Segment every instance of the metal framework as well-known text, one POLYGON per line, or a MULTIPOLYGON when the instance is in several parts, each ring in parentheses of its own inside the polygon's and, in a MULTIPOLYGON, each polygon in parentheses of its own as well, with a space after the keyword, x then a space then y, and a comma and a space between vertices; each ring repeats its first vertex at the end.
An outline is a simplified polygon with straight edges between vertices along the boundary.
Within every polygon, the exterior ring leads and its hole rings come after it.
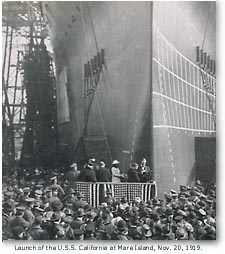
MULTIPOLYGON (((47 35, 43 33, 46 25, 41 15, 40 6, 32 2, 8 2, 3 4, 3 37, 4 47, 2 71, 2 105, 3 147, 3 166, 6 170, 13 169, 16 165, 16 161, 23 165, 24 159, 27 155, 33 157, 40 153, 40 148, 46 142, 52 145, 48 138, 49 135, 55 144, 56 118, 56 99, 54 73, 52 61, 45 46, 44 41, 47 35), (32 135, 28 135, 31 126, 33 131, 32 135), (35 113, 38 117, 34 118, 35 113), (50 128, 51 132, 46 130, 50 128)), ((32 157, 32 167, 36 166, 41 163, 32 157)))
POLYGON ((14 167, 15 163, 15 160, 19 158, 20 151, 23 137, 25 124, 26 104, 26 94, 22 80, 22 71, 23 53, 21 49, 21 46, 16 43, 17 37, 15 28, 6 23, 6 26, 3 35, 4 40, 5 38, 4 52, 2 70, 2 86, 3 90, 2 101, 2 113, 3 141, 3 167, 14 167))
POLYGON ((51 167, 53 162, 53 157, 55 156, 56 148, 56 92, 54 72, 52 59, 49 55, 44 42, 44 39, 34 33, 34 26, 31 25, 30 30, 30 41, 24 57, 24 83, 27 95, 27 104, 26 127, 23 144, 21 160, 21 164, 26 167, 37 167, 42 166, 47 167, 51 167))

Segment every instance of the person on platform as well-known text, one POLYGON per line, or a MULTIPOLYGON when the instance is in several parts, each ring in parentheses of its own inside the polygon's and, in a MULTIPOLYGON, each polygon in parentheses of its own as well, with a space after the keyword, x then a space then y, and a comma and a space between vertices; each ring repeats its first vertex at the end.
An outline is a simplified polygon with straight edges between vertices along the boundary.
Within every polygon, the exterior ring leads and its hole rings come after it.
POLYGON ((112 182, 115 183, 120 183, 121 181, 121 173, 119 167, 120 162, 118 160, 114 160, 112 163, 111 173, 112 175, 112 182))
POLYGON ((99 165, 97 162, 97 160, 93 157, 88 160, 88 164, 91 164, 93 166, 93 170, 95 171, 96 178, 97 177, 100 166, 99 165))
MULTIPOLYGON (((111 182, 111 176, 110 172, 108 168, 106 168, 106 166, 104 162, 105 161, 100 161, 100 166, 98 171, 97 172, 97 181, 100 182, 111 182)), ((100 184, 99 189, 99 197, 100 203, 104 201, 106 192, 108 186, 106 185, 100 184)))
POLYGON ((128 182, 138 182, 136 183, 140 182, 140 178, 138 172, 138 164, 136 163, 132 163, 129 169, 127 174, 128 176, 128 182))
POLYGON ((151 179, 152 181, 152 174, 151 170, 149 166, 147 166, 147 162, 146 158, 143 158, 141 161, 139 168, 139 173, 140 181, 143 182, 150 182, 151 179))
POLYGON ((100 182, 111 182, 111 175, 109 170, 106 166, 105 162, 104 161, 100 161, 100 165, 99 170, 97 176, 97 181, 100 182))
POLYGON ((80 181, 87 182, 95 182, 97 181, 96 176, 95 169, 94 171, 94 167, 91 163, 87 163, 89 164, 85 165, 83 170, 81 171, 80 176, 80 181))

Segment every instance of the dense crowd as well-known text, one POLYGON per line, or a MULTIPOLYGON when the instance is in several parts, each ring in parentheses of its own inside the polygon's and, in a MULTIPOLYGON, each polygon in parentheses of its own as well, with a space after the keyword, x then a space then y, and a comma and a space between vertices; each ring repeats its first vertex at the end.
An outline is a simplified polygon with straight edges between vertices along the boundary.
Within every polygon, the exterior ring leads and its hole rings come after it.
MULTIPOLYGON (((12 176, 3 176, 3 203, 2 224, 3 240, 11 239, 22 240, 95 240, 172 240, 212 240, 216 239, 216 188, 214 184, 206 186, 198 180, 193 186, 181 186, 179 191, 171 190, 164 194, 164 199, 155 198, 147 202, 143 202, 140 197, 136 197, 132 202, 128 202, 125 197, 118 200, 114 199, 109 189, 105 194, 104 199, 100 206, 96 208, 92 207, 85 201, 82 193, 76 191, 73 187, 74 179, 79 180, 85 175, 82 169, 79 174, 75 163, 65 174, 56 170, 55 172, 46 171, 44 173, 37 169, 32 174, 27 172, 15 172, 12 176)), ((141 181, 140 174, 136 174, 132 169, 133 175, 141 181)), ((124 175, 119 172, 118 179, 124 179, 124 175)), ((137 165, 132 165, 133 169, 137 169, 137 165)), ((85 167, 92 165, 89 161, 85 167)), ((112 181, 112 174, 109 173, 110 180, 112 181)), ((95 175, 97 181, 98 174, 95 175)))

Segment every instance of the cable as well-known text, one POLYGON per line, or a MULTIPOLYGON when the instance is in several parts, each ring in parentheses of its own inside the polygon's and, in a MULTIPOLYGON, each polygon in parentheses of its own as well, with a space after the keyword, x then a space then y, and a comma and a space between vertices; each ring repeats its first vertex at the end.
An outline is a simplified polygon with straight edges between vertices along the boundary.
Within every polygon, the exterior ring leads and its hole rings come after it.
MULTIPOLYGON (((108 137, 107 139, 106 133, 103 116, 101 110, 99 103, 97 91, 97 89, 100 79, 99 79, 97 83, 94 85, 96 86, 94 91, 93 92, 90 96, 91 96, 88 106, 86 114, 84 126, 83 131, 82 137, 83 136, 87 135, 87 130, 88 122, 91 110, 94 100, 95 96, 96 97, 98 109, 99 114, 101 119, 103 129, 103 133, 105 140, 106 138, 106 143, 107 149, 109 153, 110 159, 112 162, 112 156, 110 147, 108 141, 108 137)), ((87 8, 90 19, 91 24, 91 28, 93 32, 94 39, 96 48, 96 52, 99 52, 99 49, 93 21, 91 15, 88 5, 87 4, 87 8)), ((80 15, 82 26, 83 33, 84 35, 84 40, 86 37, 86 26, 87 20, 85 20, 83 12, 83 7, 81 3, 80 4, 80 15)), ((91 71, 90 69, 91 76, 91 80, 94 84, 95 82, 93 75, 92 66, 90 65, 91 71)), ((75 150, 76 152, 79 147, 80 142, 78 142, 77 146, 76 146, 75 150)), ((87 58, 90 59, 90 55, 88 51, 87 52, 87 58)))
POLYGON ((211 2, 210 4, 209 2, 210 6, 208 12, 206 23, 206 24, 203 36, 202 45, 201 49, 203 50, 206 38, 207 30, 209 21, 210 13, 212 6, 211 2))

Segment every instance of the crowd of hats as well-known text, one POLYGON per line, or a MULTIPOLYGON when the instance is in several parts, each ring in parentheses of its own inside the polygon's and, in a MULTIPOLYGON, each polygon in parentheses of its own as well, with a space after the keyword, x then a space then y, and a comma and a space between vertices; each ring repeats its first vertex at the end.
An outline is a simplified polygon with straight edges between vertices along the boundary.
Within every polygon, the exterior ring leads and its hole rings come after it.
POLYGON ((83 200, 83 194, 74 190, 71 186, 65 186, 63 181, 60 181, 60 176, 51 176, 45 181, 42 180, 25 182, 18 184, 16 174, 3 179, 3 221, 2 225, 3 233, 3 240, 11 239, 28 240, 32 239, 37 240, 80 240, 84 239, 91 240, 188 240, 212 240, 216 239, 216 187, 214 184, 204 185, 198 180, 193 186, 180 186, 179 191, 169 190, 162 199, 158 198, 144 202, 137 196, 132 202, 128 202, 125 198, 116 201, 108 190, 104 202, 97 208, 90 207, 88 203, 83 200))

